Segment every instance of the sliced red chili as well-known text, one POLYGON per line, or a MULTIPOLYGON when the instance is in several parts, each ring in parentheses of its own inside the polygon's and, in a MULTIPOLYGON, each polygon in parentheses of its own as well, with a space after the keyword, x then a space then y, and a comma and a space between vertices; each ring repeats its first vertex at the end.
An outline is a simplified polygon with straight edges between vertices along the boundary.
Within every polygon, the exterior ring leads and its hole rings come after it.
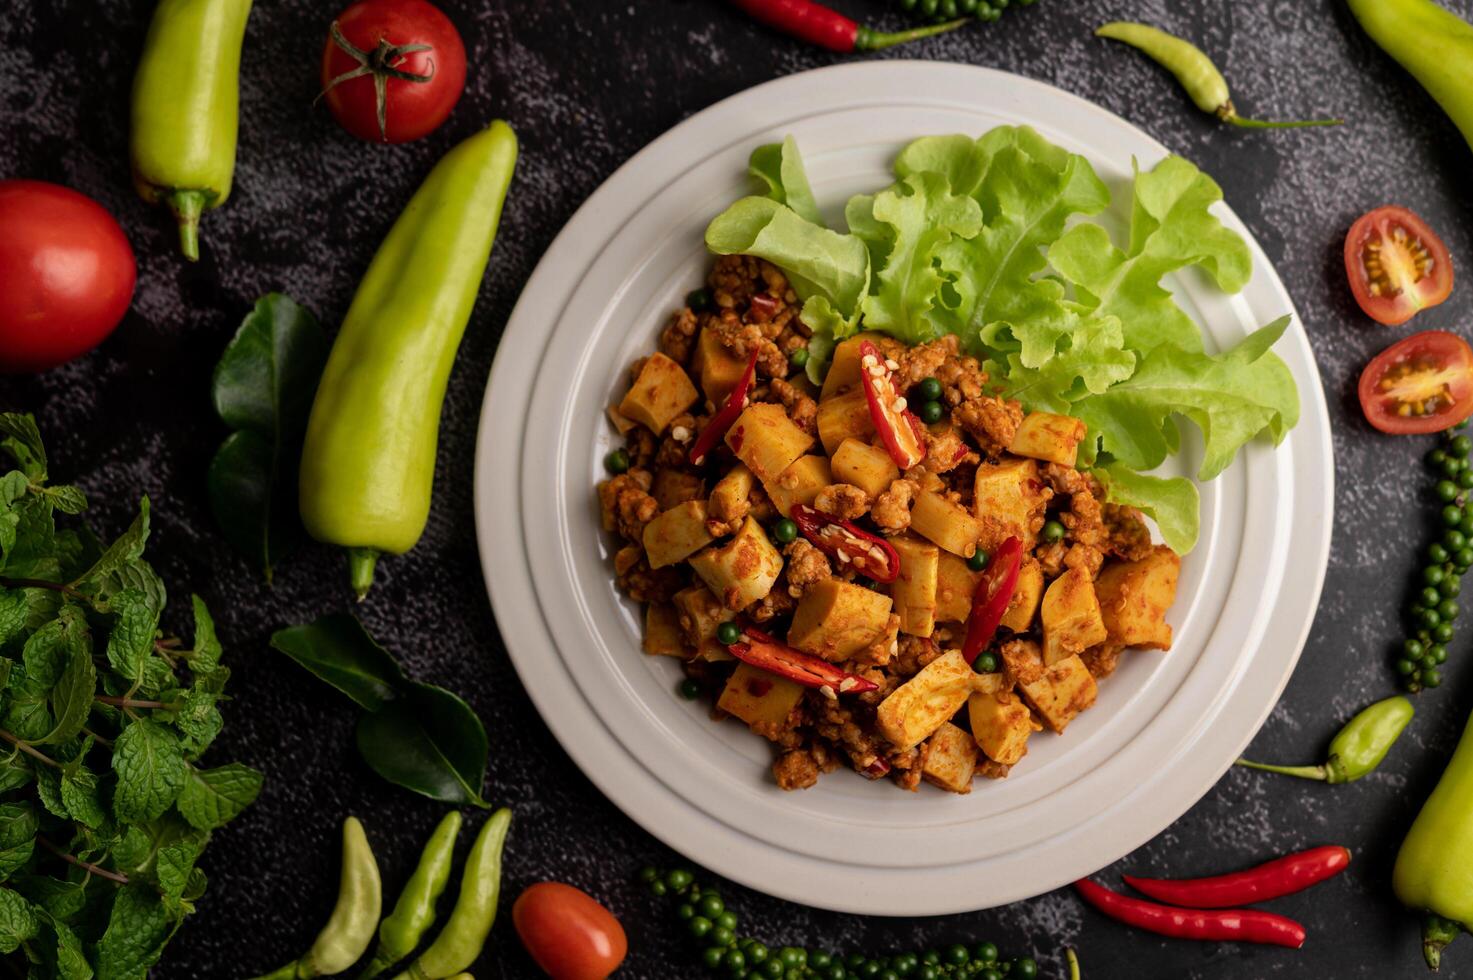
POLYGON ((1017 537, 1009 537, 992 557, 976 588, 962 651, 964 657, 971 663, 989 645, 1010 603, 1017 586, 1022 556, 1022 545, 1017 537))
POLYGON ((727 648, 732 655, 743 662, 807 687, 819 689, 834 697, 840 694, 854 694, 877 689, 877 685, 873 682, 845 671, 822 659, 799 651, 750 626, 744 626, 738 642, 729 644, 727 648))
POLYGON ((1074 887, 1085 901, 1107 916, 1125 924, 1170 937, 1188 939, 1258 943, 1300 948, 1307 937, 1304 927, 1298 922, 1276 914, 1254 910, 1240 909, 1209 911, 1180 908, 1137 899, 1114 892, 1087 880, 1074 882, 1074 887))
POLYGON ((916 465, 924 458, 926 451, 924 428, 919 419, 908 410, 904 397, 899 394, 894 383, 894 362, 887 359, 872 342, 866 340, 859 345, 861 380, 872 421, 886 449, 902 472, 916 465))
POLYGON ((899 555, 890 543, 883 538, 868 532, 849 522, 802 504, 796 504, 790 512, 790 516, 806 539, 825 554, 843 564, 847 564, 878 583, 893 583, 901 572, 899 555))
POLYGON ((691 449, 689 458, 692 465, 701 465, 709 451, 718 444, 742 412, 753 382, 759 350, 754 346, 743 374, 729 394, 723 406, 712 418, 702 430, 691 449))
POLYGON ((1123 876, 1127 884, 1156 900, 1190 908, 1222 908, 1251 904, 1295 893, 1336 875, 1349 865, 1351 854, 1343 846, 1324 846, 1285 856, 1247 870, 1218 876, 1190 879, 1154 879, 1123 876))

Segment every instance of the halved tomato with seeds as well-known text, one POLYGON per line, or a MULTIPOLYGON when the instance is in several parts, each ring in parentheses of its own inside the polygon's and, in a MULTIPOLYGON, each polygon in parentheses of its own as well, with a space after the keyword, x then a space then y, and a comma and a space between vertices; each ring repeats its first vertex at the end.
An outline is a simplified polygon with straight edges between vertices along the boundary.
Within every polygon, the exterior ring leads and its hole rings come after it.
POLYGON ((1399 326, 1419 311, 1439 304, 1447 298, 1453 286, 1453 270, 1445 244, 1419 216, 1402 206, 1383 206, 1364 215, 1353 224, 1346 238, 1344 256, 1347 274, 1355 298, 1365 313, 1382 324, 1399 326))
POLYGON ((1473 415, 1473 350, 1462 338, 1444 331, 1423 331, 1397 342, 1372 359, 1361 375, 1358 388, 1361 405, 1369 424, 1382 431, 1394 434, 1438 433, 1473 415))

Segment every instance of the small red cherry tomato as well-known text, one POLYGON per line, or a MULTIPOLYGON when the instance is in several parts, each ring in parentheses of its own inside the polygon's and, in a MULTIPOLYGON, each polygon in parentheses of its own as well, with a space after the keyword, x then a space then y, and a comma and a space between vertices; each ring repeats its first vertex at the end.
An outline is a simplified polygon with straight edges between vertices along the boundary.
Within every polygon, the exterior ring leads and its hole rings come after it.
POLYGON ((1352 225, 1345 242, 1344 257, 1349 282, 1356 300, 1366 314, 1382 324, 1399 326, 1419 311, 1442 303, 1450 294, 1454 278, 1448 251, 1440 238, 1422 219, 1408 209, 1396 206, 1383 206, 1365 214, 1352 225))
POLYGON ((1473 415, 1473 349, 1460 337, 1444 331, 1423 331, 1397 342, 1371 360, 1361 375, 1358 390, 1361 405, 1369 424, 1382 431, 1393 434, 1418 434, 1442 431, 1473 415))
POLYGON ((134 253, 120 226, 102 206, 81 193, 59 185, 31 180, 0 180, 0 372, 40 371, 64 363, 94 348, 113 331, 129 308, 137 277, 134 253))
POLYGON ((619 967, 627 954, 627 939, 619 922, 604 906, 579 889, 562 883, 542 882, 528 887, 516 900, 512 912, 515 928, 525 948, 540 968, 554 980, 602 980, 619 967))
POLYGON ((344 10, 331 26, 322 56, 321 81, 326 102, 338 122, 351 134, 364 140, 400 143, 421 138, 443 124, 462 93, 466 75, 466 54, 459 33, 444 13, 426 0, 361 0, 344 10))

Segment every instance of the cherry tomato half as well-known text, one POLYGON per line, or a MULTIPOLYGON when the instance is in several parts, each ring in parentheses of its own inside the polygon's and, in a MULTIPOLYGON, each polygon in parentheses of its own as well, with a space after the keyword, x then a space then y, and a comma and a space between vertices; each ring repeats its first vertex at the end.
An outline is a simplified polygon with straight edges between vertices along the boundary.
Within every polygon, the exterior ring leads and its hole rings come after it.
POLYGON ((562 883, 542 882, 529 887, 517 898, 512 911, 515 928, 524 946, 538 966, 553 980, 603 980, 623 962, 627 952, 627 939, 619 922, 604 906, 579 889, 562 883))
POLYGON ((95 347, 113 331, 129 308, 136 281, 135 256, 121 227, 101 205, 81 193, 59 185, 33 180, 0 180, 0 372, 40 371, 64 363, 95 347))
POLYGON ((345 9, 334 22, 322 55, 321 82, 328 106, 341 126, 359 139, 397 143, 420 139, 443 123, 462 94, 466 75, 466 55, 459 33, 444 13, 426 0, 362 0, 345 9))
POLYGON ((1383 206, 1364 215, 1353 224, 1346 238, 1344 256, 1348 279, 1356 300, 1366 314, 1382 324, 1399 326, 1421 310, 1440 304, 1448 297, 1453 285, 1453 270, 1445 244, 1422 219, 1408 209, 1396 206, 1383 206))
POLYGON ((1369 424, 1382 431, 1394 434, 1416 434, 1443 431, 1473 414, 1473 349, 1460 337, 1444 331, 1423 331, 1397 342, 1376 356, 1362 372, 1358 388, 1361 405, 1369 424))

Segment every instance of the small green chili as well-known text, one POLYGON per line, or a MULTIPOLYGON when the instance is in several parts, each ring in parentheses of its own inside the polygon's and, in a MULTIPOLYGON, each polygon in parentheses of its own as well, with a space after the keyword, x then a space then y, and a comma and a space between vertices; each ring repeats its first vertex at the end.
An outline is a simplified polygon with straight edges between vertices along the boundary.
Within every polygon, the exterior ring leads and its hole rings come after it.
POLYGON ((1323 764, 1315 766, 1280 766, 1256 763, 1240 759, 1237 764, 1245 767, 1305 778, 1322 780, 1332 784, 1354 781, 1371 772, 1380 764, 1412 718, 1414 710, 1410 701, 1403 696, 1395 696, 1369 705, 1349 721, 1330 743, 1328 760, 1323 764))
POLYGON ((350 967, 362 956, 372 939, 381 911, 381 881, 377 864, 361 823, 351 815, 343 822, 342 867, 338 899, 331 916, 311 947, 300 959, 258 979, 263 980, 303 980, 340 973, 350 967))
POLYGON ((454 908, 444 928, 431 945, 414 960, 395 980, 445 980, 468 968, 480 954, 495 919, 500 891, 502 852, 512 816, 510 809, 502 808, 491 815, 482 828, 466 860, 459 894, 454 908))
POLYGON ((448 881, 453 861, 455 845, 463 820, 459 811, 450 811, 439 824, 427 842, 415 871, 403 889, 392 911, 379 926, 379 944, 374 956, 360 976, 360 980, 367 980, 378 975, 413 952, 434 921, 436 904, 448 881))
POLYGON ((1096 30, 1096 36, 1120 41, 1138 49, 1173 74, 1187 94, 1199 109, 1215 114, 1221 120, 1239 127, 1256 128, 1286 128, 1310 126, 1339 125, 1344 120, 1336 119, 1282 121, 1269 121, 1245 118, 1237 114, 1225 79, 1206 54, 1189 42, 1148 25, 1129 22, 1111 22, 1096 30))

